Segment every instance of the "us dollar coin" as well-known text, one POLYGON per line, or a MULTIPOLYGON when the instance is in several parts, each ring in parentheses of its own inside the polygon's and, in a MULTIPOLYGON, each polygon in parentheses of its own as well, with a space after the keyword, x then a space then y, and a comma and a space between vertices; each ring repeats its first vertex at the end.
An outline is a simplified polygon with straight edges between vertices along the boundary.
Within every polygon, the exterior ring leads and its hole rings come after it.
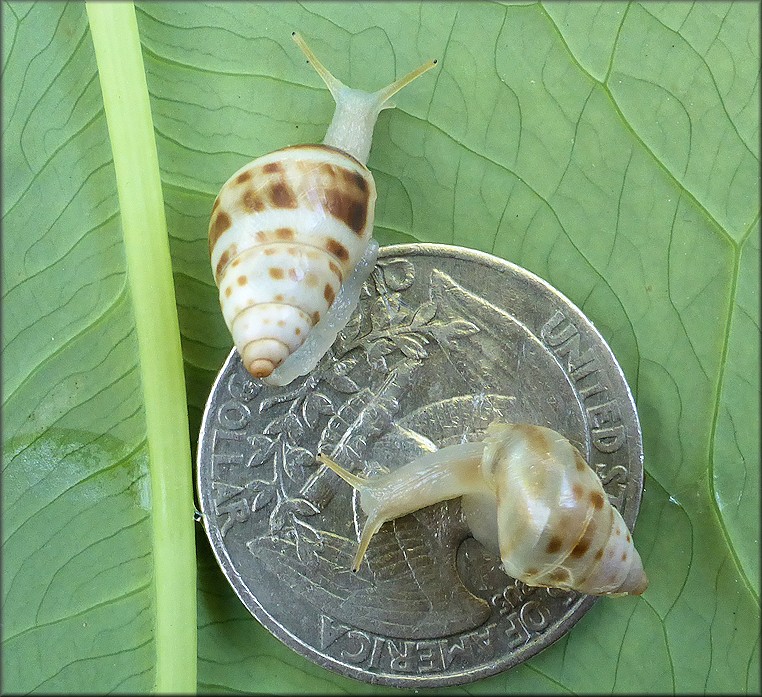
POLYGON ((322 451, 348 469, 368 477, 394 469, 422 454, 455 443, 481 439, 491 421, 525 422, 555 429, 576 445, 599 476, 609 498, 632 530, 636 519, 642 487, 642 440, 633 399, 621 370, 607 344, 583 313, 550 285, 524 269, 487 254, 446 245, 418 244, 386 247, 365 286, 357 310, 328 353, 311 373, 284 387, 268 387, 247 373, 234 349, 216 379, 204 413, 198 449, 197 480, 202 519, 213 550, 228 581, 253 616, 288 646, 327 669, 367 682, 402 687, 444 686, 466 683, 518 665, 564 635, 594 603, 596 598, 571 591, 530 587, 504 574, 496 557, 472 538, 461 514, 459 499, 443 502, 385 524, 373 538, 359 572, 350 571, 364 519, 356 493, 335 474, 315 462, 322 451))

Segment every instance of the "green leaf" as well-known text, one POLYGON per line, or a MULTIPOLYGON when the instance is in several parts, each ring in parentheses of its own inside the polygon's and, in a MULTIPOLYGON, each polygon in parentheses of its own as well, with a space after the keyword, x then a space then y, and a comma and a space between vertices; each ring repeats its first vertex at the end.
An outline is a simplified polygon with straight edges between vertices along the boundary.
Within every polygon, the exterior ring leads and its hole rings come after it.
MULTIPOLYGON (((644 597, 602 600, 561 640, 519 668, 451 692, 759 692, 759 253, 759 3, 322 3, 141 3, 137 13, 156 136, 171 246, 193 443, 211 384, 231 344, 219 310, 208 260, 206 231, 213 198, 229 175, 252 158, 287 144, 321 141, 332 112, 332 99, 289 38, 297 28, 336 76, 354 87, 376 89, 434 56, 439 66, 396 96, 398 108, 381 114, 369 160, 379 188, 375 232, 380 244, 415 241, 454 243, 495 253, 538 273, 578 304, 609 341, 635 393, 644 437, 646 482, 635 538, 652 583, 644 597)), ((127 286, 110 145, 84 8, 78 4, 3 4, 3 392, 3 674, 6 691, 146 691, 154 684, 151 518, 144 412, 131 293, 127 286)), ((287 649, 251 618, 226 584, 199 532, 199 690, 213 692, 394 692, 337 677, 287 649)))
MULTIPOLYGON (((12 691, 137 689, 151 676, 157 692, 191 692, 196 690, 196 589, 190 449, 183 365, 155 140, 134 7, 128 3, 87 6, 111 144, 129 288, 104 285, 110 297, 97 299, 97 314, 84 323, 44 283, 70 254, 48 241, 61 217, 42 235, 29 234, 8 267, 12 277, 23 275, 35 245, 44 267, 4 287, 4 295, 16 298, 23 287, 35 304, 15 308, 5 348, 23 352, 27 370, 5 400, 11 436, 4 441, 9 496, 2 497, 12 531, 2 540, 10 572, 6 576, 4 639, 12 691), (143 421, 151 489, 135 501, 135 487, 145 469, 140 446, 114 441, 109 431, 120 424, 107 416, 92 433, 88 423, 102 415, 97 403, 104 396, 107 407, 132 400, 135 391, 142 397, 137 410, 124 416, 143 421), (122 343, 133 322, 138 354, 111 365, 112 340, 122 343), (64 335, 58 346, 35 346, 22 338, 31 327, 43 341, 52 330, 64 335), (54 419, 44 412, 51 393, 49 382, 62 400, 54 419), (77 649, 52 651, 46 644, 57 635, 64 650, 73 642, 77 649), (116 308, 128 309, 127 294, 135 317, 121 316, 116 308), (96 381, 82 371, 88 363, 90 372, 104 367, 96 381), (26 389, 39 379, 44 379, 42 392, 26 389), (148 543, 133 538, 147 526, 148 543), (127 371, 138 377, 118 386, 127 371), (31 407, 34 419, 17 419, 31 407), (80 350, 101 354, 83 359, 80 350), (57 325, 49 311, 68 324, 57 325), (121 578, 122 567, 134 571, 121 578)), ((35 173, 31 160, 51 153, 26 147, 24 134, 43 99, 56 90, 43 80, 41 97, 29 112, 16 108, 26 96, 22 80, 10 120, 3 125, 16 136, 13 115, 22 115, 19 150, 29 172, 15 160, 14 175, 29 174, 29 186, 6 212, 10 223, 14 212, 41 217, 47 204, 86 206, 87 197, 60 184, 65 196, 39 186, 39 177, 60 149, 35 173), (42 195, 44 204, 24 202, 30 192, 42 195)), ((107 281, 98 275, 98 257, 94 255, 60 279, 81 289, 107 281)), ((58 23, 74 33, 82 16, 62 15, 58 23)), ((31 22, 18 21, 13 39, 25 40, 31 22)), ((86 221, 97 228, 104 223, 83 210, 86 221)), ((73 243, 86 248, 92 228, 73 243)), ((98 159, 82 158, 90 168, 102 167, 98 159)), ((47 123, 45 136, 53 136, 57 125, 47 123)), ((76 240, 77 230, 71 227, 63 231, 76 240)), ((73 163, 62 154, 63 167, 73 163)))

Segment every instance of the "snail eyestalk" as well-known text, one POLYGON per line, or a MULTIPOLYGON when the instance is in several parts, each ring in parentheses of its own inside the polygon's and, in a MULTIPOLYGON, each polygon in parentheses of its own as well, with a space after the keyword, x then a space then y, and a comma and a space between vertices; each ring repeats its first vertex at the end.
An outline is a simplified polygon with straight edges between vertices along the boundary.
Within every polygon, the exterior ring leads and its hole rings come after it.
POLYGON ((336 78, 331 73, 317 58, 300 35, 296 32, 292 32, 292 37, 326 85, 331 93, 336 103, 334 116, 323 140, 323 144, 338 148, 351 155, 365 165, 370 151, 373 131, 378 115, 382 109, 395 107, 388 100, 401 89, 438 64, 436 60, 429 61, 400 79, 373 93, 349 87, 336 78))
POLYGON ((373 518, 368 518, 363 529, 355 556, 352 565, 352 571, 355 572, 359 571, 361 564, 372 538, 385 521, 373 518))
POLYGON ((343 83, 332 75, 323 65, 318 59, 303 39, 300 34, 296 32, 292 32, 292 37, 305 55, 315 70, 321 77, 336 101, 338 99, 337 95, 341 89, 346 87, 343 83))
POLYGON ((407 74, 407 75, 375 93, 378 99, 382 104, 381 109, 388 108, 392 108, 396 105, 388 102, 391 97, 424 73, 434 68, 437 64, 437 60, 433 59, 407 74))
POLYGON ((342 478, 354 488, 360 490, 367 484, 366 480, 353 474, 347 470, 330 458, 322 453, 320 453, 316 456, 317 461, 326 466, 342 478))
MULTIPOLYGON (((317 461, 329 468, 353 487, 362 493, 366 490, 368 484, 367 480, 357 476, 347 470, 330 458, 320 452, 317 456, 317 461)), ((352 569, 355 573, 359 570, 361 563, 372 537, 380 528, 384 521, 373 518, 368 518, 362 532, 358 547, 352 565, 352 569)))

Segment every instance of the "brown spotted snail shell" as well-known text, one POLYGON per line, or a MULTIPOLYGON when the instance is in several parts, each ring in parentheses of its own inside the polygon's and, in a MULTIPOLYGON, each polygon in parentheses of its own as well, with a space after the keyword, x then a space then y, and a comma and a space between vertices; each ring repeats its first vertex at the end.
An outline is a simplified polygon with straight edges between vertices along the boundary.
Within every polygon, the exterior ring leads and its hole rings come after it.
POLYGON ((219 292, 222 313, 247 371, 273 385, 283 385, 311 370, 329 349, 339 331, 346 325, 359 299, 360 288, 375 264, 378 246, 372 237, 376 191, 374 178, 366 166, 376 119, 382 109, 393 107, 390 97, 436 64, 433 60, 377 92, 369 93, 347 87, 328 72, 296 32, 292 35, 336 100, 335 113, 322 144, 289 146, 258 158, 238 170, 226 181, 214 203, 208 234, 212 269, 219 292))
POLYGON ((623 518, 610 502, 597 475, 570 441, 551 429, 527 424, 491 423, 483 441, 451 445, 422 456, 392 472, 370 478, 357 477, 321 453, 317 458, 360 492, 360 506, 367 517, 354 562, 354 571, 359 569, 371 539, 383 523, 444 500, 460 497, 463 514, 474 538, 500 556, 505 573, 531 586, 553 587, 596 595, 641 595, 649 584, 640 558, 623 518))

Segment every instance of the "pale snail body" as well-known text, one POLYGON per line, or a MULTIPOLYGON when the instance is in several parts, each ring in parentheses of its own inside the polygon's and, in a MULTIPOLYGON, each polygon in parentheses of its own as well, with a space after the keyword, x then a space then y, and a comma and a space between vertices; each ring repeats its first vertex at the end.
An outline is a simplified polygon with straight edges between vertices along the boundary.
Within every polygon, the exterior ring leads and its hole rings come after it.
POLYGON ((391 107, 389 97, 435 64, 430 62, 379 92, 369 93, 347 87, 333 77, 319 62, 297 34, 292 35, 333 94, 337 107, 323 144, 289 146, 256 159, 235 172, 223 186, 214 204, 209 227, 210 257, 224 318, 245 367, 254 376, 279 386, 312 369, 347 322, 359 298, 360 288, 375 264, 378 246, 372 237, 376 191, 375 180, 365 164, 369 154, 373 129, 380 110, 391 107))
POLYGON ((494 423, 489 426, 484 441, 450 446, 420 457, 390 473, 367 479, 351 474, 322 454, 317 458, 360 491, 360 505, 367 518, 353 566, 357 571, 373 534, 386 522, 441 501, 462 496, 462 510, 474 538, 500 555, 505 573, 531 586, 557 587, 595 595, 643 594, 648 584, 641 560, 623 518, 610 503, 598 477, 579 452, 567 439, 551 429, 525 424, 494 423))

